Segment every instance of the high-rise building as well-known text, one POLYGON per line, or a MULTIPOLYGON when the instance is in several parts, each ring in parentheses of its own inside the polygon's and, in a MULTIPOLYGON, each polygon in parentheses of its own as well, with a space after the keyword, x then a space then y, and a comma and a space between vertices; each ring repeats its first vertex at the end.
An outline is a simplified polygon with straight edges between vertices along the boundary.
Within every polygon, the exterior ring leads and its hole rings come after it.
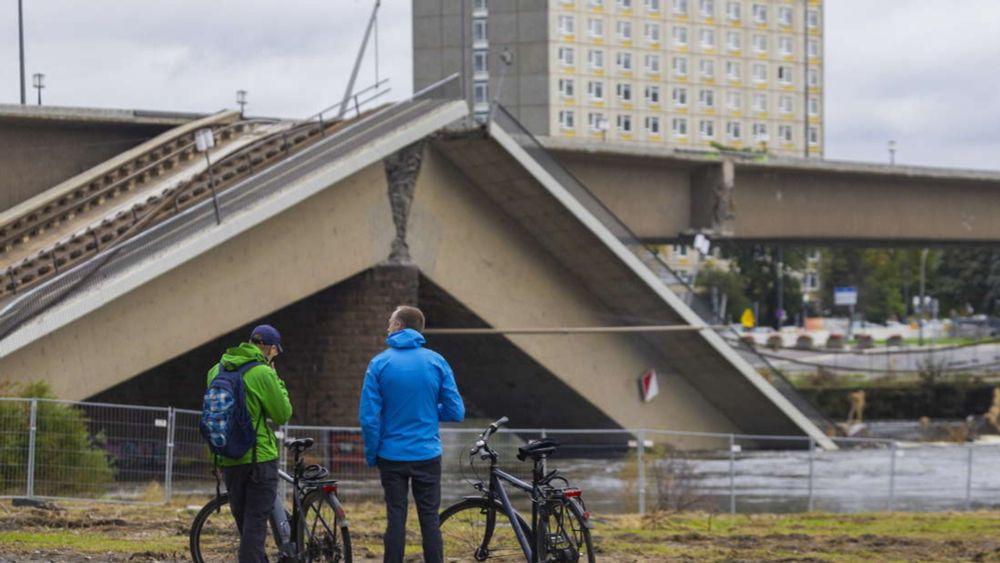
POLYGON ((779 155, 822 156, 823 87, 822 0, 413 0, 414 81, 417 89, 456 72, 461 73, 465 92, 478 117, 485 118, 495 97, 537 135, 712 150, 712 146, 761 149, 779 155))

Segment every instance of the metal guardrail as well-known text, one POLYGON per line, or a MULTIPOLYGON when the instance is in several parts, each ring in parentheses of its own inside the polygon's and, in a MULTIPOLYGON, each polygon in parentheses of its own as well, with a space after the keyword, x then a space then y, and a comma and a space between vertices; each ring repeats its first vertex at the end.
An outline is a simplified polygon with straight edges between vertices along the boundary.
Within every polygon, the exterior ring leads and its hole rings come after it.
MULTIPOLYGON (((1000 475, 992 469, 1000 460, 1000 444, 904 444, 889 440, 837 438, 838 451, 820 451, 813 440, 799 436, 771 436, 647 429, 568 429, 518 428, 501 430, 493 439, 505 469, 527 479, 531 466, 515 461, 516 448, 532 438, 551 437, 562 443, 559 453, 548 461, 549 468, 557 468, 584 490, 591 512, 613 513, 687 509, 737 513, 823 511, 964 510, 1000 506, 1000 475), (767 444, 801 441, 801 450, 772 450, 767 444)), ((34 399, 0 398, 0 496, 150 503, 178 501, 198 505, 215 492, 210 458, 197 428, 200 412, 182 409, 34 399)), ((279 430, 286 436, 315 438, 316 444, 308 453, 308 461, 326 465, 340 482, 340 494, 349 502, 379 502, 382 497, 377 471, 365 465, 360 430, 355 427, 285 425, 279 430)), ((468 481, 483 476, 484 466, 469 466, 467 445, 482 430, 474 420, 461 427, 450 426, 440 429, 443 448, 443 494, 445 503, 471 493, 468 481)))
MULTIPOLYGON (((730 327, 720 327, 721 321, 713 312, 710 306, 687 281, 677 275, 658 255, 641 242, 638 236, 594 195, 586 185, 555 159, 530 131, 525 127, 502 105, 498 104, 493 116, 494 122, 519 143, 522 148, 566 189, 617 238, 624 244, 674 292, 683 298, 688 306, 708 325, 723 338, 732 339, 733 335, 739 336, 730 327)), ((807 400, 799 394, 785 376, 751 346, 734 346, 740 353, 753 359, 752 364, 766 366, 771 384, 802 413, 821 429, 833 427, 825 417, 807 400)))

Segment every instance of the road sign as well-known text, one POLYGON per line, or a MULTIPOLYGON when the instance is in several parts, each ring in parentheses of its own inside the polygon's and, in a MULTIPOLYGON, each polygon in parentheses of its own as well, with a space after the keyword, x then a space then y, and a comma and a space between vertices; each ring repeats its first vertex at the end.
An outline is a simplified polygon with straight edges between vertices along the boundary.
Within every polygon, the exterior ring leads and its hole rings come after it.
POLYGON ((855 306, 857 303, 857 297, 858 293, 856 287, 834 287, 834 306, 855 306))
POLYGON ((654 370, 650 369, 639 378, 640 389, 643 402, 648 402, 658 395, 659 391, 658 388, 657 375, 654 370))
POLYGON ((755 318, 751 308, 746 308, 741 317, 741 323, 744 328, 750 329, 755 326, 755 318))

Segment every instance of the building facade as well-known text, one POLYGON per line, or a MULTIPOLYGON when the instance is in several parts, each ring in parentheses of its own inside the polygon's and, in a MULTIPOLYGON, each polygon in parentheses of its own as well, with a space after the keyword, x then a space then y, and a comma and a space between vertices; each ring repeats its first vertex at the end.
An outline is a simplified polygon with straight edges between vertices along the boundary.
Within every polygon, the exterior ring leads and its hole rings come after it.
POLYGON ((786 156, 823 156, 823 59, 822 0, 414 0, 414 73, 416 89, 456 72, 463 76, 464 90, 478 117, 485 118, 494 99, 498 99, 537 135, 623 143, 639 143, 699 150, 753 149, 786 156))

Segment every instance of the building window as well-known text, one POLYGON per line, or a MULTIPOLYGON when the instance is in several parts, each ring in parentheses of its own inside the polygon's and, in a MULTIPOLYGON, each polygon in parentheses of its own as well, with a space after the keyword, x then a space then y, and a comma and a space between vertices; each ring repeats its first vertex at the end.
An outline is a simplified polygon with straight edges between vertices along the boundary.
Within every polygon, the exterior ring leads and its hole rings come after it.
POLYGON ((783 95, 779 97, 779 111, 784 114, 789 114, 793 113, 794 109, 794 102, 792 97, 788 95, 783 95))
POLYGON ((645 32, 646 40, 651 43, 659 43, 661 39, 660 28, 660 24, 645 24, 645 32))
POLYGON ((763 34, 754 34, 752 37, 752 44, 754 52, 759 53, 766 53, 768 49, 767 42, 767 36, 763 34))
POLYGON ((600 8, 604 6, 604 0, 589 0, 588 3, 591 8, 600 8))
POLYGON ((679 15, 688 15, 688 0, 673 0, 673 13, 679 15))
POLYGON ((588 35, 593 38, 604 38, 604 20, 600 18, 589 18, 588 21, 588 35))
POLYGON ((792 37, 783 36, 779 38, 779 50, 782 55, 788 56, 793 55, 794 51, 794 42, 792 37))
POLYGON ((701 138, 706 139, 714 139, 715 135, 715 122, 712 120, 701 120, 699 126, 699 130, 701 138))
POLYGON ((475 74, 479 75, 488 73, 488 51, 481 50, 473 51, 473 70, 475 74))
POLYGON ((616 56, 616 63, 619 70, 627 72, 633 70, 631 53, 627 52, 618 52, 616 56))
POLYGON ((474 104, 480 106, 489 104, 488 89, 488 82, 475 82, 473 88, 474 100, 474 104))
POLYGON ((726 99, 726 106, 728 110, 733 111, 742 111, 742 94, 739 92, 727 92, 726 99))
POLYGON ((714 18, 715 12, 715 0, 699 0, 699 13, 701 17, 707 19, 714 18))
POLYGON ((618 99, 623 102, 632 102, 632 92, 631 85, 627 83, 618 83, 616 88, 617 92, 618 99))
POLYGON ((753 138, 755 142, 765 142, 769 140, 767 129, 767 123, 754 123, 752 126, 752 130, 753 138))
POLYGON ((632 0, 617 0, 617 4, 618 8, 622 9, 629 10, 632 8, 632 0))
POLYGON ((814 39, 809 39, 807 45, 807 53, 810 58, 814 58, 819 56, 819 44, 818 40, 814 39))
POLYGON ((600 81, 588 81, 588 96, 590 100, 595 101, 604 101, 604 83, 600 81))
POLYGON ((701 29, 699 32, 700 43, 703 48, 710 49, 714 49, 716 45, 715 36, 715 31, 712 29, 701 29))
POLYGON ((726 73, 727 79, 733 81, 737 81, 741 80, 741 63, 734 61, 726 61, 726 73))
POLYGON ((780 83, 787 85, 792 84, 792 76, 793 72, 791 67, 783 65, 779 65, 778 70, 778 79, 780 83))
POLYGON ((809 68, 807 74, 807 83, 809 87, 819 87, 819 74, 818 70, 814 68, 809 68))
POLYGON ((686 137, 688 134, 688 120, 684 118, 674 118, 672 121, 672 133, 674 137, 686 137))
POLYGON ((575 56, 574 49, 570 47, 560 47, 558 50, 558 56, 561 66, 566 67, 571 67, 575 66, 575 56))
POLYGON ((645 86, 645 100, 648 105, 658 105, 660 102, 660 86, 645 86))
POLYGON ((715 79, 715 61, 710 59, 702 59, 699 63, 699 68, 702 78, 709 79, 715 79))
POLYGON ((559 121, 561 129, 566 130, 573 130, 575 127, 575 119, 573 111, 559 111, 559 121))
POLYGON ((809 145, 819 145, 818 128, 814 126, 810 126, 808 130, 808 141, 809 145))
POLYGON ((804 284, 807 290, 814 291, 819 289, 819 285, 818 276, 816 272, 807 272, 805 275, 804 284))
POLYGON ((660 0, 646 0, 645 4, 647 12, 660 12, 660 0))
POLYGON ((660 134, 660 122, 659 117, 651 116, 645 118, 645 126, 646 130, 649 134, 658 135, 660 134))
POLYGON ((754 4, 752 7, 752 14, 754 23, 759 24, 767 24, 767 6, 762 4, 754 4))
POLYGON ((806 19, 808 28, 813 29, 817 28, 819 23, 819 15, 818 10, 814 9, 808 9, 807 12, 806 19))
POLYGON ((603 114, 598 112, 593 112, 588 114, 588 127, 591 132, 605 131, 607 127, 607 122, 605 119, 603 114))
POLYGON ((631 22, 627 21, 618 21, 616 25, 617 33, 618 38, 623 41, 630 41, 632 38, 632 26, 631 22))
POLYGON ((815 116, 819 115, 819 99, 815 97, 810 97, 808 103, 808 112, 810 116, 815 116))
POLYGON ((560 15, 558 19, 558 27, 560 32, 565 35, 575 35, 575 18, 571 15, 560 15))
POLYGON ((575 0, 560 0, 560 4, 567 5, 573 5, 575 2, 575 0))
POLYGON ((754 63, 752 70, 752 77, 755 82, 767 82, 767 65, 764 63, 754 63))
POLYGON ((683 76, 687 76, 688 72, 688 61, 687 57, 678 56, 673 58, 672 63, 672 70, 674 75, 679 77, 683 76))
POLYGON ((474 10, 486 10, 487 8, 487 0, 475 0, 474 3, 474 10))
POLYGON ((687 246, 685 245, 676 244, 672 246, 672 254, 682 257, 687 256, 687 246))
POLYGON ((651 74, 656 74, 660 73, 660 55, 645 55, 645 67, 647 72, 651 74))
POLYGON ((754 93, 752 97, 752 111, 759 112, 767 112, 767 108, 768 104, 767 94, 763 93, 754 93))
POLYGON ((741 1, 728 1, 726 7, 726 16, 728 20, 736 22, 741 20, 741 1))
POLYGON ((681 88, 675 87, 672 91, 672 100, 674 106, 682 107, 686 107, 688 104, 688 92, 686 88, 681 88))
POLYGON ((485 46, 488 42, 488 36, 487 19, 475 19, 473 22, 473 42, 474 46, 479 47, 485 46))
POLYGON ((785 26, 791 26, 793 22, 793 9, 787 6, 783 6, 778 8, 778 18, 780 25, 785 26))
POLYGON ((703 89, 699 91, 699 103, 701 107, 706 108, 715 108, 715 91, 710 89, 703 89))
POLYGON ((632 133, 632 123, 631 116, 627 114, 619 114, 617 117, 617 128, 620 133, 632 133))
POLYGON ((674 44, 682 46, 686 46, 688 43, 688 28, 684 26, 677 26, 673 28, 673 40, 674 44))
POLYGON ((726 135, 729 140, 741 140, 741 123, 738 121, 728 121, 726 124, 726 135))
POLYGON ((604 67, 604 54, 603 50, 596 49, 592 49, 588 51, 588 64, 591 70, 602 70, 604 67))
POLYGON ((789 125, 779 125, 778 130, 778 135, 780 140, 784 143, 793 143, 793 136, 792 127, 789 125))
POLYGON ((566 79, 562 78, 558 80, 558 88, 560 93, 562 97, 567 98, 571 98, 575 97, 575 87, 573 79, 566 79))
POLYGON ((727 49, 730 51, 740 51, 742 48, 742 39, 740 31, 728 31, 726 35, 726 39, 727 49))

